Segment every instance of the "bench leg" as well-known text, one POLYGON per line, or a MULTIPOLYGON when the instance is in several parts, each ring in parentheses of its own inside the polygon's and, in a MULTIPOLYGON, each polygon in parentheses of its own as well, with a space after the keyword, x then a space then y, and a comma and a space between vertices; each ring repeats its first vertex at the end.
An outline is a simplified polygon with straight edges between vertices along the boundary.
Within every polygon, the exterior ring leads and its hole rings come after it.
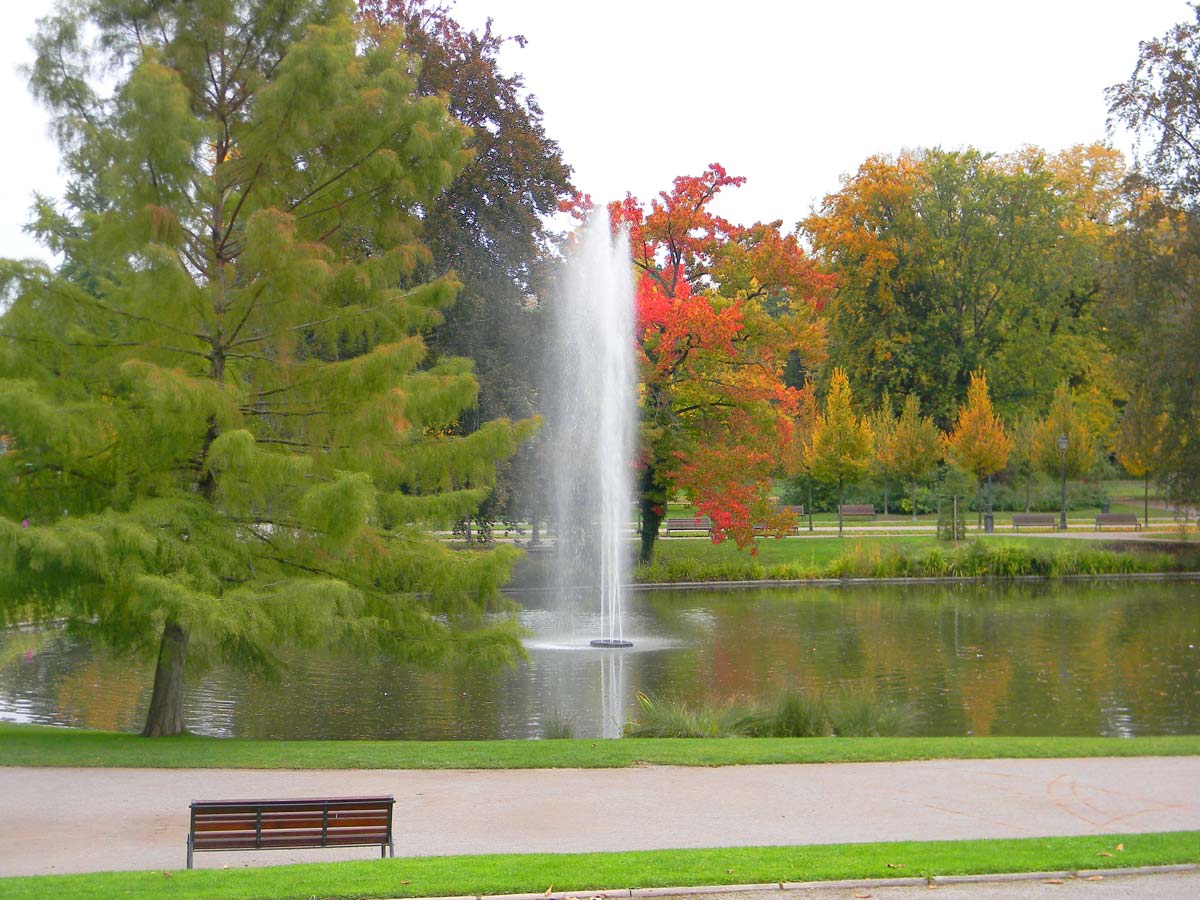
POLYGON ((187 861, 186 868, 189 870, 193 868, 193 852, 191 835, 189 834, 187 841, 187 861))

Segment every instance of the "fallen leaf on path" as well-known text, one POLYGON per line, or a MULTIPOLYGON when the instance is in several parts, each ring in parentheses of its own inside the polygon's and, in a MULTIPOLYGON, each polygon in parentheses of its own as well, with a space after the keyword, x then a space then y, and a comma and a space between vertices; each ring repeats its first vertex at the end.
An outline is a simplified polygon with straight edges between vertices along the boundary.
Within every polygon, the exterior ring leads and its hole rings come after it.
POLYGON ((857 891, 854 895, 855 898, 860 898, 860 900, 865 900, 865 898, 870 898, 874 895, 867 893, 857 893, 857 891))
POLYGON ((544 896, 549 896, 552 894, 553 888, 553 884, 550 884, 544 893, 544 896))
POLYGON ((411 881, 405 880, 401 880, 399 883, 402 885, 407 885, 411 884, 411 881))
POLYGON ((1056 879, 1048 879, 1043 881, 1043 883, 1048 884, 1055 884, 1060 885, 1065 883, 1063 879, 1054 878, 1056 879))
POLYGON ((1113 853, 1111 853, 1106 851, 1102 851, 1097 854, 1102 857, 1113 857, 1113 853))
POLYGON ((1103 876, 1099 875, 1094 875, 1086 878, 1085 881, 1098 881, 1103 880, 1103 876))
POLYGON ((887 863, 887 867, 893 869, 901 869, 905 867, 905 864, 887 863))
POLYGON ((164 877, 169 878, 173 877, 171 873, 167 871, 164 870, 160 872, 164 877))

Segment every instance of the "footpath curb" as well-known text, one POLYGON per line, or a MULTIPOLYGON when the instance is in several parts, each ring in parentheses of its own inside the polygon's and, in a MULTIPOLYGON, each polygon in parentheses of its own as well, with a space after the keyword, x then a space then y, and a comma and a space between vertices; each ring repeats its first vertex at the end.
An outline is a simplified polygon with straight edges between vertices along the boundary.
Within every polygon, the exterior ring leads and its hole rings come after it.
POLYGON ((973 883, 992 883, 1038 881, 1050 879, 1089 879, 1194 872, 1200 872, 1200 864, 1178 864, 1124 868, 1091 869, 1072 871, 1055 871, 914 877, 820 881, 644 888, 486 895, 472 895, 450 898, 396 898, 396 900, 622 900, 626 898, 661 898, 776 891, 930 886, 973 883))

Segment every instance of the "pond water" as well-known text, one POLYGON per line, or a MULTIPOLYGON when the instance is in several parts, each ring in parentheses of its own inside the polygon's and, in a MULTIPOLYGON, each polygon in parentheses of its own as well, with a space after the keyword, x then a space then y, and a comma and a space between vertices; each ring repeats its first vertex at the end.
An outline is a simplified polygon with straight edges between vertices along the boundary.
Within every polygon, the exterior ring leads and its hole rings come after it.
MULTIPOLYGON (((586 649, 586 638, 562 637, 561 620, 541 595, 522 596, 520 619, 529 632, 527 661, 495 674, 460 670, 425 672, 382 658, 363 658, 331 651, 297 653, 283 677, 273 683, 219 666, 196 676, 187 685, 188 728, 196 733, 265 738, 355 739, 530 738, 543 737, 555 721, 569 721, 577 737, 617 736, 627 718, 636 715, 636 693, 710 700, 768 700, 786 691, 863 694, 908 701, 916 711, 916 733, 931 735, 1119 735, 1200 733, 1200 581, 884 587, 729 589, 632 593, 625 634, 636 643, 630 651, 586 649)), ((139 731, 150 692, 153 661, 120 659, 57 631, 0 631, 0 719, 139 731)))

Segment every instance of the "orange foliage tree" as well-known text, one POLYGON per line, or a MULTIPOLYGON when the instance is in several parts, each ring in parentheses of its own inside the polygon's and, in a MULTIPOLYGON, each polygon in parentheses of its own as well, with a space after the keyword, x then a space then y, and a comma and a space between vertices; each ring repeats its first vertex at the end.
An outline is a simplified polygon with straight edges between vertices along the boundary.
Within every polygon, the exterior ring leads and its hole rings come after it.
POLYGON ((770 501, 769 490, 783 448, 789 445, 801 390, 784 382, 784 369, 795 354, 807 370, 822 358, 823 332, 816 314, 831 290, 832 282, 803 251, 795 235, 781 232, 781 221, 738 226, 712 212, 711 203, 721 191, 744 183, 714 163, 698 176, 677 177, 671 188, 646 204, 630 196, 608 207, 614 227, 628 227, 637 277, 637 342, 640 364, 641 440, 637 481, 642 561, 650 560, 667 501, 681 489, 713 524, 713 541, 733 538, 740 547, 753 543, 756 525, 779 533, 793 522, 770 501))

